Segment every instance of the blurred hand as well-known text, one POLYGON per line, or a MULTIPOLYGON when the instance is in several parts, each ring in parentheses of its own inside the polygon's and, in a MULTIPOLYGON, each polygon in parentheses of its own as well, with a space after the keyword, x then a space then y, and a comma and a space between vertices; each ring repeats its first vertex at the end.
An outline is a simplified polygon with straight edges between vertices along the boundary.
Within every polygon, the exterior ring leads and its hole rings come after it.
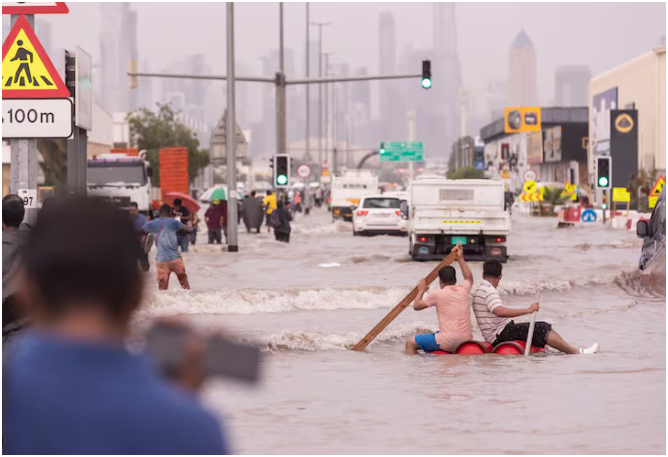
POLYGON ((528 313, 532 313, 538 311, 540 307, 539 303, 532 303, 528 309, 527 308, 528 313))
POLYGON ((419 292, 423 293, 427 290, 428 286, 425 280, 424 279, 420 279, 417 286, 419 292))

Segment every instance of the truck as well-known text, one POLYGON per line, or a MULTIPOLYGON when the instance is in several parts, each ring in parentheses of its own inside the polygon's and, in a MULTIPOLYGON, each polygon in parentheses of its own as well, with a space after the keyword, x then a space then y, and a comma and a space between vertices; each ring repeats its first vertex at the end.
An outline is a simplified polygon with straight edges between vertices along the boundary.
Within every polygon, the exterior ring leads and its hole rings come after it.
POLYGON ((358 206, 360 199, 368 195, 374 195, 379 193, 379 183, 378 178, 373 170, 363 170, 346 170, 342 176, 337 176, 332 178, 331 191, 331 208, 333 220, 342 219, 345 221, 352 221, 354 209, 358 206))
POLYGON ((96 155, 88 159, 87 170, 87 185, 88 195, 92 197, 100 197, 105 201, 119 208, 126 209, 131 202, 137 202, 139 211, 143 214, 148 215, 152 208, 152 186, 151 182, 152 170, 149 163, 142 154, 135 156, 118 153, 96 155))
POLYGON ((508 258, 506 244, 507 238, 511 231, 511 220, 510 213, 504 209, 504 191, 503 182, 483 179, 457 180, 450 180, 440 177, 418 177, 410 186, 410 202, 408 227, 409 239, 409 253, 414 261, 425 260, 441 260, 458 244, 462 244, 465 259, 482 261, 494 258, 505 264, 508 258))

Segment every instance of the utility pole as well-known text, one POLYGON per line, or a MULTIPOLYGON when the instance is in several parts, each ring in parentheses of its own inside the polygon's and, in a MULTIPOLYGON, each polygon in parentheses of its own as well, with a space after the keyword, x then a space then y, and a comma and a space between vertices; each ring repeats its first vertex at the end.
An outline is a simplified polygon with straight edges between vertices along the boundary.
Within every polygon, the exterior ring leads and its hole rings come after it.
MULTIPOLYGON (((310 161, 310 88, 307 84, 305 88, 306 92, 306 145, 306 158, 310 161)), ((305 75, 308 80, 310 74, 310 21, 309 2, 306 2, 306 73, 305 75)))
MULTIPOLYGON (((19 194, 19 189, 37 190, 37 179, 39 167, 38 158, 37 140, 33 138, 31 139, 10 139, 11 169, 11 192, 14 194, 19 194)), ((35 222, 37 214, 37 208, 26 208, 24 219, 29 225, 35 222)), ((34 15, 26 15, 26 18, 33 31, 35 27, 34 15)), ((13 14, 10 18, 10 27, 13 27, 20 16, 13 14)))
POLYGON ((229 78, 227 82, 226 153, 227 161, 227 185, 228 189, 227 196, 228 201, 227 214, 228 229, 227 236, 228 252, 238 252, 238 226, 236 176, 236 126, 235 103, 235 69, 234 46, 234 3, 230 1, 227 5, 227 54, 226 58, 227 62, 227 74, 229 78))
MULTIPOLYGON (((322 187, 322 167, 323 163, 322 146, 322 131, 323 127, 322 116, 322 83, 318 83, 319 91, 319 114, 318 118, 319 126, 318 153, 318 158, 319 162, 318 166, 319 174, 319 182, 322 187)), ((322 79, 322 27, 330 25, 330 22, 314 22, 310 24, 319 27, 319 78, 322 79)))
MULTIPOLYGON (((331 167, 329 163, 330 145, 330 117, 329 108, 330 88, 330 84, 325 84, 324 93, 325 91, 325 101, 324 105, 325 119, 325 159, 331 167)), ((324 53, 325 59, 325 76, 327 79, 330 75, 329 56, 336 53, 331 52, 327 53, 324 53)))

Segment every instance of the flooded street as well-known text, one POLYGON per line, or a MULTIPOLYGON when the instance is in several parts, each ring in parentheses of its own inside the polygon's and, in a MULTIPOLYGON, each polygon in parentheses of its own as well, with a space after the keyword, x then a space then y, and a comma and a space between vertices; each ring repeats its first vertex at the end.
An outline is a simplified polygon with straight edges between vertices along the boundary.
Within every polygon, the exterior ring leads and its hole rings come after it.
MULTIPOLYGON (((591 356, 542 355, 528 358, 492 355, 476 356, 404 356, 403 341, 416 334, 438 329, 435 310, 405 310, 363 354, 349 350, 437 264, 410 262, 406 237, 353 237, 350 223, 331 222, 331 214, 322 209, 309 217, 297 216, 290 245, 274 242, 273 235, 240 233, 239 253, 221 252, 220 247, 196 244, 184 258, 193 291, 181 291, 174 276, 168 292, 157 292, 153 256, 146 303, 141 311, 138 326, 158 316, 186 315, 201 327, 223 329, 265 349, 264 379, 255 389, 228 382, 213 382, 206 390, 205 403, 225 420, 234 452, 251 454, 358 453, 448 454, 465 453, 635 454, 666 453, 666 335, 665 270, 652 274, 637 271, 641 241, 631 233, 600 226, 557 230, 555 219, 513 217, 513 231, 508 240, 509 259, 499 287, 505 306, 526 308, 540 291, 539 320, 545 320, 577 348, 600 342, 602 352, 591 356)), ((482 263, 470 263, 476 281, 481 278, 482 263)), ((483 339, 474 323, 474 339, 483 339)), ((199 243, 207 241, 200 232, 199 243)))

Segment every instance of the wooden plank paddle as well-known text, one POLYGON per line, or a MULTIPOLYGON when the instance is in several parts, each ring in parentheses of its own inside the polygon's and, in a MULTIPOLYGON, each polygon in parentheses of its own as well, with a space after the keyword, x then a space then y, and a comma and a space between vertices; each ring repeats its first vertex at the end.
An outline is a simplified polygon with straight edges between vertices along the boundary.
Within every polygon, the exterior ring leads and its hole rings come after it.
MULTIPOLYGON (((351 349, 355 351, 362 351, 410 304, 415 300, 418 291, 417 286, 407 295, 364 337, 351 349)), ((425 280, 428 286, 435 280, 438 275, 439 270, 446 266, 450 265, 456 260, 457 256, 456 252, 451 252, 426 276, 425 280)))

